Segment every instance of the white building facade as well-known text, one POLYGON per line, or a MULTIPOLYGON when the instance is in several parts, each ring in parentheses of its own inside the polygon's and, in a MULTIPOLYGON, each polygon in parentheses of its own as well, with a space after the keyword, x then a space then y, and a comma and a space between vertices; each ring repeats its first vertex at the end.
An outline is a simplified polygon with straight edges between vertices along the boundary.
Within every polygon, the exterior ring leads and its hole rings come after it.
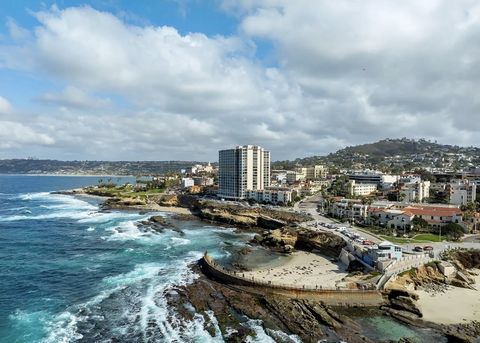
POLYGON ((457 183, 450 184, 450 204, 459 205, 465 205, 475 202, 476 198, 476 184, 467 180, 465 180, 457 183))
POLYGON ((418 181, 420 182, 410 183, 406 184, 402 190, 401 189, 401 194, 404 194, 403 201, 408 202, 422 202, 429 197, 430 181, 418 181))
POLYGON ((352 181, 349 181, 349 191, 350 195, 355 196, 366 196, 371 194, 377 191, 377 185, 372 183, 359 183, 354 180, 350 180, 352 181))
POLYGON ((188 188, 194 186, 194 180, 191 178, 182 178, 181 183, 182 188, 188 188))
POLYGON ((237 200, 244 199, 248 196, 247 191, 254 190, 262 190, 266 187, 270 187, 270 152, 258 146, 252 145, 245 145, 235 147, 237 148, 219 151, 219 189, 218 196, 222 198, 237 200))
POLYGON ((258 202, 266 202, 276 204, 286 204, 292 201, 292 195, 293 193, 291 189, 283 187, 268 187, 267 189, 261 190, 251 190, 247 191, 247 197, 258 202))

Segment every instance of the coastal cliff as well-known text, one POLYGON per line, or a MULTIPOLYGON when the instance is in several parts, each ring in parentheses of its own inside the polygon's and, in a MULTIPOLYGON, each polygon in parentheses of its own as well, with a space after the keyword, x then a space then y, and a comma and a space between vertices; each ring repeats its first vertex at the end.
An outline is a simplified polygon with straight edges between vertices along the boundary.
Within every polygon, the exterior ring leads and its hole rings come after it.
POLYGON ((106 198, 102 205, 103 210, 117 209, 119 210, 158 211, 164 211, 168 210, 177 211, 181 208, 203 220, 218 223, 233 225, 242 228, 260 228, 270 230, 276 229, 306 221, 310 219, 307 215, 300 214, 280 209, 276 210, 263 207, 255 207, 245 206, 206 200, 202 200, 195 196, 184 194, 172 194, 158 193, 146 194, 134 192, 126 192, 121 189, 113 189, 97 187, 89 187, 65 192, 62 194, 79 195, 90 195, 104 197, 106 198))

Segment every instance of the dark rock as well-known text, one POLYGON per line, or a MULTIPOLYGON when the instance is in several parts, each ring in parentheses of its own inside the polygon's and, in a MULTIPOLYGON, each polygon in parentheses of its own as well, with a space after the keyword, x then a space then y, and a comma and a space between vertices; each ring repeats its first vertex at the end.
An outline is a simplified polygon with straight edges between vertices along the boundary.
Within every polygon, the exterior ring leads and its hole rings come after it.
POLYGON ((274 298, 268 297, 270 298, 264 298, 266 308, 275 313, 277 316, 290 332, 294 332, 305 342, 317 342, 321 339, 327 337, 322 327, 319 323, 317 318, 303 301, 274 298))
POLYGON ((306 303, 307 308, 311 311, 318 320, 326 325, 333 328, 338 329, 342 327, 342 323, 338 322, 336 319, 331 316, 325 307, 320 304, 315 304, 309 305, 311 304, 306 303))
POLYGON ((388 307, 382 307, 386 312, 394 318, 400 321, 413 326, 418 326, 423 327, 425 326, 423 322, 418 315, 415 314, 411 312, 400 310, 395 309, 388 307))
POLYGON ((415 300, 418 300, 419 298, 418 294, 408 291, 404 289, 399 289, 395 288, 389 290, 389 294, 388 295, 389 299, 394 298, 401 296, 407 297, 411 298, 415 300))
POLYGON ((445 335, 448 341, 448 343, 474 343, 473 339, 469 338, 469 337, 462 334, 463 333, 455 332, 446 332, 445 335))
POLYGON ((350 262, 347 268, 347 270, 349 273, 356 272, 363 272, 365 268, 364 265, 357 260, 354 260, 350 262))
POLYGON ((317 232, 309 230, 302 230, 298 232, 295 248, 299 250, 311 251, 316 250, 321 251, 325 255, 336 258, 340 255, 341 250, 346 244, 343 239, 332 233, 326 232, 317 232))
POLYGON ((166 226, 164 225, 169 225, 169 224, 165 218, 161 216, 151 216, 148 220, 151 222, 160 224, 166 226))
POLYGON ((398 297, 390 299, 391 304, 393 308, 396 308, 401 310, 410 312, 420 317, 424 316, 420 310, 416 305, 415 301, 412 298, 404 296, 398 296, 398 297))
POLYGON ((257 226, 262 228, 271 229, 271 230, 281 228, 286 226, 287 224, 286 222, 281 220, 272 218, 265 216, 259 216, 257 219, 257 226))

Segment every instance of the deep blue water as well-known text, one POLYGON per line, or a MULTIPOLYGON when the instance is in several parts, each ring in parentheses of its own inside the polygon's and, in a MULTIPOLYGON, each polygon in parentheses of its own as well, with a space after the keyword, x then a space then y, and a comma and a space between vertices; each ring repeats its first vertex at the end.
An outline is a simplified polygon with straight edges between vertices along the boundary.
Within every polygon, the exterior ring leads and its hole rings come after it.
MULTIPOLYGON (((207 250, 218 258, 228 256, 229 250, 251 238, 246 234, 238 234, 228 229, 207 225, 201 222, 174 222, 185 234, 169 230, 161 234, 140 229, 134 224, 151 216, 130 212, 99 212, 98 200, 50 194, 51 191, 68 189, 97 183, 98 177, 0 176, 0 342, 188 342, 206 342, 215 341, 203 328, 203 320, 199 315, 191 322, 181 321, 165 302, 163 292, 171 286, 191 282, 196 276, 187 267, 207 250)), ((258 327, 260 340, 267 339, 258 327)), ((132 180, 123 178, 121 182, 132 180)))

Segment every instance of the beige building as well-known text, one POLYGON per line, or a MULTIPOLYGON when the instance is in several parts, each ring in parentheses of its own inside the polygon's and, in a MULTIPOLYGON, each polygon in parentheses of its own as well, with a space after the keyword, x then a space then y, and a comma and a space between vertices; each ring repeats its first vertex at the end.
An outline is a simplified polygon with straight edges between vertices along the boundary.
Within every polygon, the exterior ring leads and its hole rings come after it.
POLYGON ((422 202, 429 197, 430 181, 419 181, 421 182, 409 183, 404 185, 400 192, 403 196, 401 201, 408 202, 422 202))
POLYGON ((450 204, 459 205, 465 205, 475 202, 476 198, 476 184, 467 180, 463 180, 456 183, 450 184, 448 188, 450 194, 450 198, 449 200, 450 204))
POLYGON ((327 171, 325 167, 322 165, 316 165, 314 166, 298 168, 297 167, 297 172, 304 175, 304 179, 310 181, 321 179, 325 179, 327 175, 327 171))
POLYGON ((358 183, 354 180, 350 180, 348 184, 349 194, 353 196, 366 196, 371 194, 377 191, 377 186, 376 184, 368 183, 358 183))

